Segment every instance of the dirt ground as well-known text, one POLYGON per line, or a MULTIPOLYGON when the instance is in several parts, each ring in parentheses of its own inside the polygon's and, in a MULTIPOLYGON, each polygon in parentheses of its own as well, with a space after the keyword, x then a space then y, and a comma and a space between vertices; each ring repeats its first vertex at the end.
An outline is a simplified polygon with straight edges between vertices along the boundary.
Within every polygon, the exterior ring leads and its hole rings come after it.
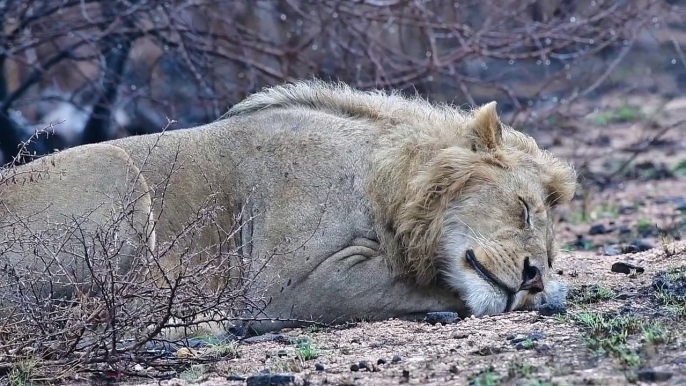
MULTIPOLYGON (((126 378, 126 384, 199 385, 278 385, 282 384, 381 385, 413 384, 434 385, 586 385, 647 384, 686 385, 686 242, 680 240, 686 232, 686 131, 685 125, 664 129, 686 118, 686 98, 664 98, 648 95, 610 95, 597 102, 597 112, 572 125, 568 135, 554 137, 541 133, 535 136, 544 147, 583 166, 585 176, 612 175, 616 177, 601 183, 582 178, 579 198, 559 212, 557 235, 562 251, 554 271, 570 284, 566 314, 546 315, 536 312, 516 312, 493 317, 471 318, 447 324, 393 320, 327 329, 293 329, 223 348, 225 359, 210 362, 192 359, 169 379, 153 379, 154 371, 138 365, 137 374, 150 377, 126 378)), ((179 350, 178 357, 202 357, 202 351, 179 350)), ((112 379, 91 377, 89 382, 101 383, 112 379)))
POLYGON ((660 248, 629 255, 600 257, 594 252, 573 252, 560 259, 559 269, 572 288, 566 315, 543 316, 536 312, 518 312, 492 317, 472 318, 445 325, 393 320, 374 323, 363 323, 351 328, 332 330, 296 329, 284 331, 278 341, 244 343, 237 347, 238 357, 207 365, 196 365, 179 374, 178 378, 160 382, 167 386, 197 383, 204 385, 258 385, 291 384, 273 375, 292 375, 295 384, 372 385, 418 384, 425 385, 613 385, 629 383, 679 385, 686 384, 686 331, 683 327, 686 289, 686 272, 674 270, 670 275, 681 292, 674 304, 661 304, 653 284, 660 272, 686 266, 686 242, 673 244, 675 254, 669 256, 660 248), (611 266, 617 262, 626 262, 645 268, 644 272, 635 276, 611 272, 611 266), (597 321, 600 327, 590 326, 597 321))

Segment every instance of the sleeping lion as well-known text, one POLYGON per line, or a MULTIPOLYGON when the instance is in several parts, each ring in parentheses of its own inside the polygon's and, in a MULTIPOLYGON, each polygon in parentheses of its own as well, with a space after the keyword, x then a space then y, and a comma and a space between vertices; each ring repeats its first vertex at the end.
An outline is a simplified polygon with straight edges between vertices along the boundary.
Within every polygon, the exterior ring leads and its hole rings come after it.
MULTIPOLYGON (((79 228, 88 231, 111 218, 126 188, 136 196, 115 236, 128 241, 115 260, 120 273, 134 268, 136 255, 158 251, 184 230, 209 200, 218 204, 217 225, 199 233, 183 250, 205 250, 222 241, 216 229, 240 226, 230 236, 239 253, 227 254, 227 267, 221 276, 205 277, 208 287, 241 279, 251 281, 250 296, 264 300, 258 316, 278 321, 252 325, 259 332, 299 325, 300 319, 329 323, 363 319, 409 318, 440 311, 480 316, 563 304, 567 287, 551 272, 557 253, 553 230, 553 209, 573 199, 577 175, 570 166, 540 148, 532 138, 501 123, 494 101, 470 112, 381 91, 362 92, 341 84, 304 81, 265 89, 237 104, 220 120, 202 126, 75 147, 5 171, 0 189, 3 228, 18 220, 34 234, 47 230, 61 218, 88 218, 79 228), (257 268, 247 269, 237 261, 249 261, 257 268)), ((75 253, 60 253, 49 268, 29 252, 5 247, 2 257, 9 265, 51 270, 53 277, 71 277, 52 286, 48 296, 61 296, 72 291, 75 282, 88 282, 88 271, 75 253)), ((173 271, 179 265, 180 253, 166 253, 159 267, 173 271)))

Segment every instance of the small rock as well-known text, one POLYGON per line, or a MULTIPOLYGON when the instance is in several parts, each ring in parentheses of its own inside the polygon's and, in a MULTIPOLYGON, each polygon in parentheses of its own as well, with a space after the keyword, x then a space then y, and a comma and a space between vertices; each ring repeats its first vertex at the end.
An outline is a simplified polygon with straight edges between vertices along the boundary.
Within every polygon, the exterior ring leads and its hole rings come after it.
POLYGON ((486 356, 498 354, 501 352, 501 349, 497 347, 491 346, 483 346, 478 349, 475 353, 482 356, 486 356))
POLYGON ((606 256, 615 256, 621 254, 621 251, 613 245, 607 245, 603 247, 603 254, 606 256))
POLYGON ((674 372, 667 371, 663 371, 653 370, 647 369, 649 370, 642 370, 638 372, 638 379, 643 382, 661 382, 666 381, 672 378, 674 372))
POLYGON ((600 235, 608 233, 609 233, 613 230, 607 228, 604 224, 595 224, 590 227, 588 234, 591 235, 600 235))
POLYGON ((409 379, 410 375, 410 371, 406 369, 402 371, 402 377, 406 379, 406 380, 409 379))
POLYGON ((636 253, 646 251, 652 249, 654 246, 650 243, 644 240, 634 240, 634 241, 624 248, 622 252, 625 253, 636 253))
POLYGON ((456 375, 460 373, 460 372, 457 366, 456 365, 452 365, 449 370, 450 372, 451 373, 456 375))
POLYGON ((226 377, 226 379, 229 381, 245 381, 246 379, 245 377, 235 374, 231 374, 226 377))
POLYGON ((356 372, 360 370, 360 368, 358 364, 353 364, 350 366, 350 370, 354 372, 356 372))
POLYGON ((373 370, 373 369, 368 361, 364 360, 362 361, 360 361, 358 365, 360 369, 368 370, 369 371, 373 370))
POLYGON ((546 336, 544 333, 536 331, 526 335, 520 335, 515 337, 511 339, 507 338, 514 344, 522 342, 529 340, 534 341, 536 341, 540 339, 544 339, 546 336))
POLYGON ((632 232, 630 228, 626 225, 622 225, 617 228, 618 230, 618 234, 621 236, 625 236, 625 237, 631 234, 632 232))
MULTIPOLYGON (((618 213, 624 215, 633 214, 636 210, 637 209, 633 206, 623 205, 618 208, 618 213)), ((620 232, 621 234, 622 230, 620 227, 620 232)), ((625 229, 628 230, 628 228, 625 229)))
POLYGON ((133 368, 133 370, 137 372, 141 372, 145 371, 145 368, 140 364, 136 364, 133 368))
POLYGON ((529 339, 536 341, 547 338, 546 337, 546 335, 544 332, 538 331, 534 331, 528 335, 529 339))
POLYGON ((386 359, 384 358, 379 358, 377 361, 377 365, 382 365, 386 364, 386 359))
POLYGON ((456 333, 451 337, 454 339, 464 339, 470 336, 466 333, 456 333))
POLYGON ((552 316, 560 314, 564 314, 567 312, 566 307, 562 304, 557 304, 548 303, 541 305, 538 309, 539 314, 543 316, 552 316))
POLYGON ((316 363, 315 365, 315 369, 318 371, 325 371, 325 367, 324 365, 320 363, 316 363))
POLYGON ((458 314, 453 312, 428 312, 423 320, 424 321, 434 325, 438 323, 445 325, 446 324, 453 324, 461 320, 458 314))
POLYGON ((280 357, 284 357, 288 356, 288 352, 285 350, 282 349, 277 351, 277 356, 280 357))
POLYGON ((613 272, 617 273, 621 273, 629 275, 633 272, 639 273, 639 274, 644 272, 644 268, 625 262, 617 262, 612 265, 611 270, 613 272))
POLYGON ((540 353, 550 352, 551 348, 548 344, 541 344, 541 345, 536 347, 536 351, 540 353))
POLYGON ((624 300, 632 298, 636 296, 636 294, 628 292, 621 292, 623 293, 619 293, 616 297, 616 299, 620 300, 624 300))
POLYGON ((246 379, 246 386, 270 386, 289 385, 295 383, 295 376, 290 374, 260 374, 251 376, 246 379))
POLYGON ((401 361, 402 361, 402 357, 399 355, 394 355, 392 359, 392 363, 397 363, 401 361))
POLYGON ((524 341, 516 344, 515 347, 516 350, 527 350, 536 347, 536 343, 532 341, 524 341))

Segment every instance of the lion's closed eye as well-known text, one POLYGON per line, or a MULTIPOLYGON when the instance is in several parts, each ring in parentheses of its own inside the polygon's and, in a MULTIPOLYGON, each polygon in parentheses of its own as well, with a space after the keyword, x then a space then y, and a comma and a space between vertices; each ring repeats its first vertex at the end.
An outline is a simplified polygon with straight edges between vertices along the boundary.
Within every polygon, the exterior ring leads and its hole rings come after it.
POLYGON ((528 228, 532 227, 532 222, 530 208, 526 201, 519 197, 519 201, 523 208, 522 215, 523 220, 524 228, 528 228))

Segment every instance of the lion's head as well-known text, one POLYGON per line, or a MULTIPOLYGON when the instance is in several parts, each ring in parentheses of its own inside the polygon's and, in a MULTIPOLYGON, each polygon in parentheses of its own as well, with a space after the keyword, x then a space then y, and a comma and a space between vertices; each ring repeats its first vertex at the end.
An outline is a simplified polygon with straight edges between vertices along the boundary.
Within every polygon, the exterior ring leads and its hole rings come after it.
POLYGON ((421 284, 437 281, 458 292, 475 316, 525 309, 533 309, 545 303, 562 303, 566 294, 566 285, 554 277, 552 269, 557 250, 553 230, 553 208, 572 199, 576 185, 576 174, 570 166, 538 147, 533 139, 504 125, 496 114, 495 101, 469 114, 453 115, 442 109, 444 117, 429 121, 435 126, 439 124, 440 128, 417 130, 416 125, 394 138, 395 144, 388 142, 376 159, 376 176, 386 186, 393 186, 396 192, 385 191, 376 196, 377 208, 385 207, 387 216, 381 216, 386 233, 396 247, 391 264, 414 277, 421 284))

